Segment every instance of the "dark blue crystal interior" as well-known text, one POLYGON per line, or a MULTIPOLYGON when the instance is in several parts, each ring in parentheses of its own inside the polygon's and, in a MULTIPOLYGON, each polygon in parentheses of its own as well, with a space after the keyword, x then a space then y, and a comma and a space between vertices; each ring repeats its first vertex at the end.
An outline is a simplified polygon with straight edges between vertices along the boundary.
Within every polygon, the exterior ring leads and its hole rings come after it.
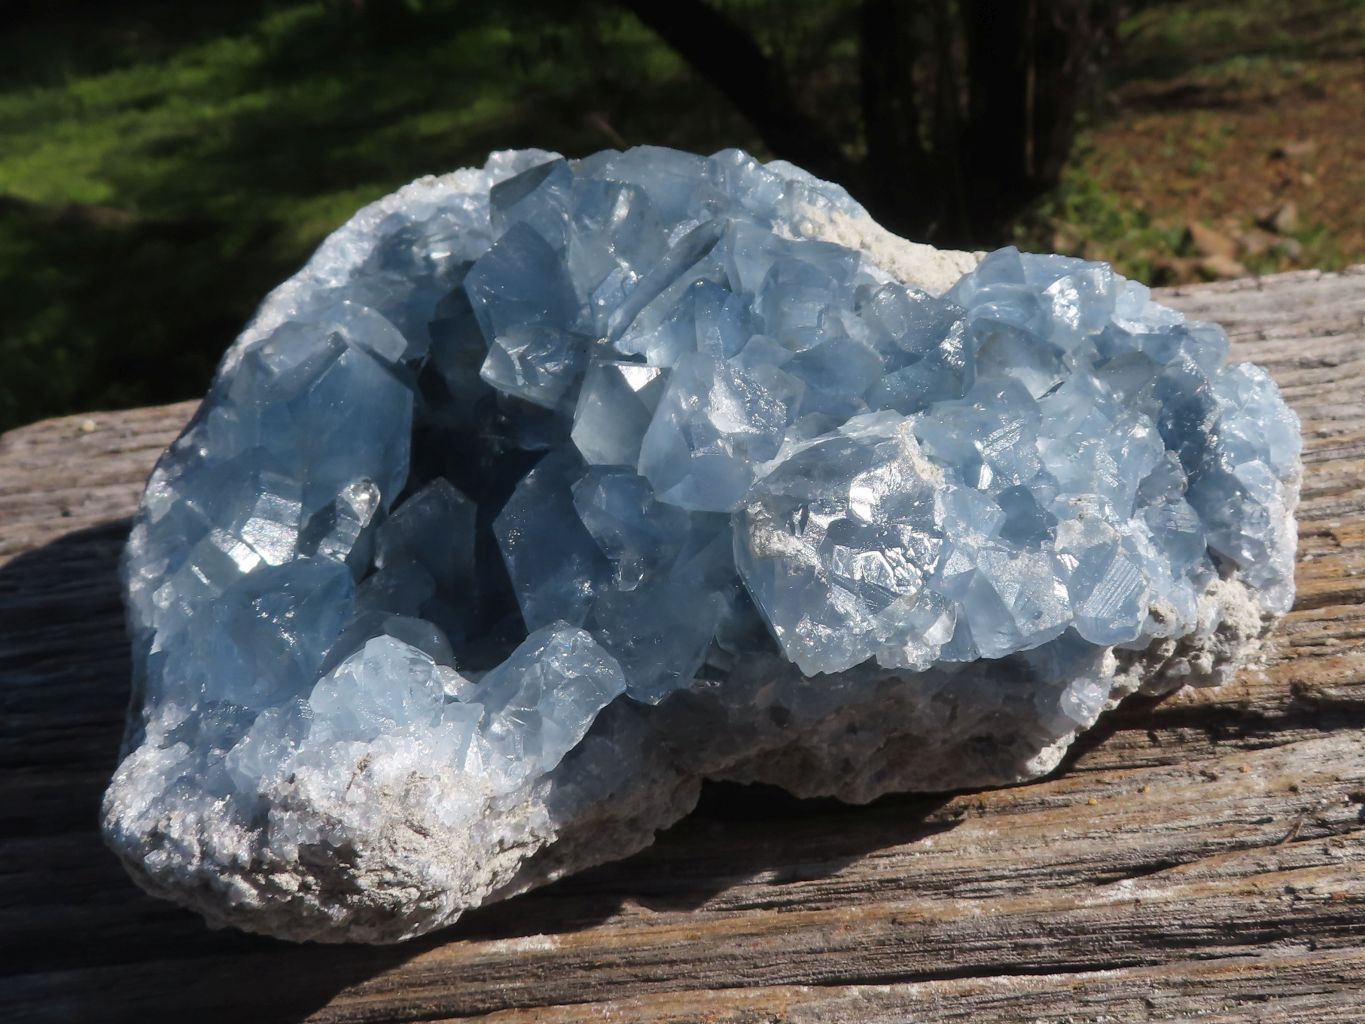
POLYGON ((336 253, 269 330, 230 353, 200 416, 153 476, 127 561, 130 608, 147 707, 176 705, 223 766, 222 788, 249 791, 274 752, 309 735, 334 742, 425 730, 445 737, 433 756, 500 760, 505 786, 553 766, 583 735, 600 709, 623 694, 648 705, 697 682, 719 687, 741 659, 779 653, 808 677, 870 664, 909 672, 1018 655, 1044 672, 1112 645, 1137 649, 1196 629, 1200 596, 1214 579, 1235 574, 1278 612, 1292 599, 1292 495, 1299 452, 1298 422, 1261 368, 1229 364, 1222 329, 1186 320, 1101 263, 999 249, 942 296, 899 283, 861 252, 808 235, 811 222, 866 217, 839 188, 733 150, 706 157, 646 147, 573 161, 528 156, 488 190, 448 191, 375 222, 371 250, 336 253))

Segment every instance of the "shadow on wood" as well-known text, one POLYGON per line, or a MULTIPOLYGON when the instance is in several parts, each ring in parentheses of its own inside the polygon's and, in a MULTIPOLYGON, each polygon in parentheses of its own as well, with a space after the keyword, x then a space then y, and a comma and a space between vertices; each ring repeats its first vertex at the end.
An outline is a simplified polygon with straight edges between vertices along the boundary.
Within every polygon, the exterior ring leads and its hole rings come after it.
MULTIPOLYGON (((116 567, 129 525, 127 519, 73 532, 0 567, 0 685, 5 799, 0 803, 5 927, 0 934, 0 957, 5 973, 61 975, 139 961, 188 961, 206 956, 222 958, 214 971, 182 990, 193 999, 176 1006, 176 990, 166 992, 162 1008, 170 1020, 192 1011, 200 1019, 252 1002, 261 978, 256 963, 240 973, 230 969, 234 955, 263 952, 287 959, 301 951, 273 940, 207 928, 200 918, 140 893, 101 840, 98 826, 100 797, 118 756, 131 672, 116 567)), ((344 951, 342 956, 326 955, 326 970, 297 970, 290 984, 270 986, 268 1014, 297 1020, 326 1003, 340 989, 403 961, 416 950, 399 947, 344 951)), ((51 1019, 105 1020, 118 1004, 97 990, 50 1003, 51 1019)))
MULTIPOLYGON (((0 941, 4 973, 60 978, 67 971, 104 971, 115 985, 121 964, 213 960, 214 970, 182 988, 163 990, 161 1009, 173 1016, 295 1020, 326 1004, 337 992, 399 966, 415 955, 448 942, 504 940, 577 931, 603 923, 629 902, 661 912, 692 910, 736 883, 783 884, 826 877, 877 849, 914 843, 952 827, 952 820, 934 820, 947 797, 888 797, 869 810, 822 800, 800 800, 769 786, 708 785, 697 812, 665 833, 657 846, 623 862, 603 866, 513 900, 471 912, 453 929, 397 947, 304 947, 231 931, 211 931, 198 917, 138 891, 99 836, 99 803, 105 785, 117 762, 132 666, 123 623, 118 561, 131 522, 127 518, 63 535, 0 566, 0 702, 5 717, 0 761, 6 769, 2 810, 6 928, 0 941)), ((118 1010, 98 989, 49 1004, 54 1018, 94 1019, 118 1010)))

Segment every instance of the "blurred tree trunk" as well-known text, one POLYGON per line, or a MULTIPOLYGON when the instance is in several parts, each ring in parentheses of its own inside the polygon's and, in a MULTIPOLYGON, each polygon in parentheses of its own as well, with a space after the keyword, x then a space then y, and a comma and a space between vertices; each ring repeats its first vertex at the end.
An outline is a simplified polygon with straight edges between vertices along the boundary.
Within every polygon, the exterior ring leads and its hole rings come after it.
POLYGON ((879 220, 895 230, 946 245, 973 246, 998 244, 1022 209, 1057 183, 1073 144, 1078 113, 1091 94, 1116 33, 1120 10, 1119 0, 862 0, 857 4, 858 90, 846 101, 859 107, 862 139, 838 138, 816 111, 805 108, 777 58, 764 53, 753 34, 723 10, 702 0, 620 0, 730 100, 776 154, 847 186, 879 220))
POLYGON ((753 36, 722 11, 701 0, 622 0, 622 4, 653 30, 750 121, 775 153, 822 177, 842 181, 857 172, 857 164, 846 157, 838 141, 819 120, 798 101, 796 90, 777 62, 765 54, 753 36))
POLYGON ((967 58, 968 117, 960 158, 981 209, 981 226, 1006 223, 1037 196, 1057 184, 1074 142, 1077 117, 1097 80, 1101 62, 1112 46, 1118 23, 1118 4, 1097 0, 962 0, 961 8, 967 58))

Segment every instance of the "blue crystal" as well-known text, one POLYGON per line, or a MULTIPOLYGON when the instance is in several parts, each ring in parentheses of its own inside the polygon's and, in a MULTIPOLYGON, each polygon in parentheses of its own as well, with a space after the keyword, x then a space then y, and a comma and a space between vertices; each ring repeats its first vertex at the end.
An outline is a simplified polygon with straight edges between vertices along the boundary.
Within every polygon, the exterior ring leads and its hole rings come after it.
POLYGON ((641 441, 653 417, 666 382, 666 376, 662 368, 631 362, 601 359, 589 365, 574 413, 571 437, 581 456, 590 464, 634 466, 638 463, 641 441))
POLYGON ((526 627, 532 631, 559 620, 581 626, 589 614, 594 593, 611 574, 607 559, 580 519, 573 500, 573 486, 583 475, 583 464, 570 452, 555 452, 541 460, 518 485, 493 525, 526 627))
POLYGON ((365 582, 370 592, 361 596, 362 607, 380 608, 430 621, 448 637, 462 639, 473 623, 476 596, 470 587, 475 577, 476 506, 445 479, 437 478, 401 503, 376 532, 374 570, 365 582), (421 601, 412 600, 420 593, 421 601), (391 595, 398 600, 385 600, 391 595))
MULTIPOLYGON (((692 748, 743 747, 746 731, 717 740, 747 700, 773 723, 804 714, 805 726, 890 682, 973 693, 973 672, 1000 664, 1019 685, 994 697, 1049 743, 1093 721, 1110 697, 1116 647, 1135 652, 1213 629, 1205 598, 1232 583, 1248 588, 1262 612, 1283 613, 1292 601, 1299 423, 1263 369, 1229 364, 1226 334, 1152 302, 1149 291, 1096 262, 999 249, 939 295, 900 282, 867 251, 840 244, 872 223, 843 189, 730 149, 709 157, 646 146, 569 161, 544 154, 505 155, 455 184, 419 183, 358 216, 364 246, 344 233, 278 294, 226 359, 203 410, 152 475, 125 567, 145 725, 173 778, 199 777, 206 800, 251 802, 300 764, 340 778, 353 745, 418 744, 433 763, 456 766, 496 796, 536 783, 612 737, 686 760, 692 748), (643 741, 631 714, 663 733, 643 741)), ((611 790, 600 766, 571 784, 611 790)))
POLYGON ((466 700, 483 705, 481 727, 490 756, 496 759, 498 788, 509 789, 520 779, 536 776, 554 767, 585 735, 599 711, 625 690, 625 681, 618 664, 587 632, 559 622, 532 633, 502 664, 484 676, 477 686, 466 688, 466 700))
POLYGON ((241 576, 194 611, 194 618, 184 623, 178 641, 166 647, 165 674, 190 688, 196 702, 236 704, 254 711, 277 705, 306 691, 316 679, 323 657, 352 614, 356 586, 348 570, 333 560, 299 559, 285 565, 265 566, 241 576))
MULTIPOLYGON (((170 466, 168 501, 147 523, 147 549, 162 578, 154 593, 133 587, 151 627, 174 642, 160 659, 176 673, 212 681, 244 670, 191 638, 205 614, 242 618, 263 583, 293 595, 297 574, 337 563, 361 583, 334 599, 354 620, 316 625, 304 664, 336 672, 386 635, 442 665, 490 627, 488 608, 514 606, 526 631, 583 628, 620 661, 629 691, 648 701, 689 683, 741 607, 761 615, 783 652, 807 673, 842 671, 868 661, 913 668, 1042 648, 1064 633, 1100 647, 1193 629, 1195 598, 1212 577, 1233 567, 1283 608, 1291 590, 1282 512, 1298 455, 1297 425, 1262 370, 1225 366, 1226 340, 1216 326, 1186 322, 1100 263, 998 250, 941 298, 888 280, 855 250, 774 230, 797 209, 853 210, 844 193, 779 163, 767 168, 734 149, 707 158, 649 147, 534 165, 492 187, 482 217, 452 210, 400 228, 349 285, 329 285, 240 356, 193 433, 199 455, 170 466), (418 443, 430 463, 477 487, 471 499, 441 475, 410 479, 409 452, 418 443), (495 464, 526 467, 505 483, 495 464), (488 564, 490 528, 502 563, 488 564)), ((249 687, 240 702, 256 708, 301 688, 294 675, 286 685, 249 687)))
MULTIPOLYGON (((370 740, 397 732, 426 731, 439 724, 447 711, 447 686, 435 661, 393 636, 382 635, 366 643, 359 651, 318 681, 309 694, 310 733, 324 734, 330 742, 370 740)), ((451 705, 452 712, 464 710, 451 705)))
POLYGON ((641 694, 682 686, 701 665, 741 580, 783 651, 807 672, 834 672, 874 659, 895 667, 1007 654, 1044 645, 1067 630, 1099 647, 1190 628, 1196 591, 1228 565, 1285 604, 1288 588, 1285 539, 1272 521, 1297 460, 1298 428, 1263 371, 1223 365, 1227 342, 1215 326, 1188 323, 1100 264, 1000 249, 941 298, 885 280, 854 250, 773 230, 794 206, 848 211, 844 194, 780 164, 768 169, 736 150, 705 158, 649 147, 533 166, 490 189, 486 228, 467 223, 465 251, 424 256, 452 225, 404 226, 352 284, 328 287, 245 353, 222 380, 196 434, 201 457, 177 468, 176 498, 148 527, 162 567, 153 625, 178 636, 206 601, 225 615, 263 578, 286 591, 302 567, 338 562, 360 581, 354 622, 310 655, 318 666, 387 634, 437 659, 452 659, 503 586, 528 630, 584 626, 619 657, 641 694), (414 415, 456 447, 440 461, 484 473, 480 444, 544 455, 507 494, 471 499, 438 475, 404 499, 414 415), (476 562, 477 533, 490 527, 501 550, 505 583, 476 562), (1150 620, 1147 606, 1159 597, 1185 624, 1150 620), (728 559, 731 512, 738 568, 728 559), (689 615, 663 614, 681 600, 689 615))
POLYGON ((943 538, 934 521, 933 483, 916 464, 914 444, 897 414, 881 414, 849 421, 840 433, 815 441, 787 458, 755 485, 736 515, 738 563, 747 588, 769 622, 785 653, 806 673, 838 671, 865 662, 901 632, 925 584, 925 567, 935 560, 943 538))
POLYGON ((332 559, 348 566, 357 579, 368 571, 373 557, 374 528, 382 499, 379 489, 371 480, 361 478, 344 487, 333 502, 314 513, 298 537, 298 550, 301 555, 315 555, 332 559))
POLYGON ((775 457, 787 432, 796 420, 803 389, 801 382, 774 366, 750 367, 695 351, 682 358, 672 370, 670 380, 641 443, 639 469, 665 501, 685 508, 708 511, 731 511, 761 471, 762 464, 775 457))

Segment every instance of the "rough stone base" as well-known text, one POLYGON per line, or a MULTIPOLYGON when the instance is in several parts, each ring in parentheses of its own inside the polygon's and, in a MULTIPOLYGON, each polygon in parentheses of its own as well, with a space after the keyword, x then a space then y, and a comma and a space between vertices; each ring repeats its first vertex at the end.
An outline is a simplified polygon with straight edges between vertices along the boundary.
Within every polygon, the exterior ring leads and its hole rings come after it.
MULTIPOLYGON (((270 858, 265 824, 249 830, 210 803, 157 815, 136 783, 140 750, 123 762, 106 795, 103 812, 107 838, 141 886, 203 914, 210 922, 297 940, 393 943, 451 924, 465 911, 637 851, 694 807, 703 779, 774 784, 802 797, 824 796, 859 803, 896 791, 930 792, 1022 783, 1054 770, 1080 730, 1061 716, 1041 708, 1009 659, 911 675, 859 669, 793 690, 771 684, 790 668, 757 663, 728 683, 725 705, 704 692, 681 692, 652 710, 619 702, 601 716, 586 739, 548 778, 496 803, 466 792, 468 813, 447 822, 433 816, 432 788, 454 794, 470 788, 471 780, 411 754, 366 755, 344 793, 312 790, 301 780, 286 792, 267 794, 277 813, 317 820, 341 842, 304 846, 291 864, 270 858), (356 818, 356 806, 368 809, 364 824, 356 818)), ((1110 651, 1102 655, 1110 682, 1109 708, 1134 692, 1159 695, 1187 685, 1215 685, 1256 655, 1273 618, 1262 614, 1252 592, 1233 579, 1212 584, 1202 603, 1209 617, 1197 634, 1141 652, 1110 651)))

